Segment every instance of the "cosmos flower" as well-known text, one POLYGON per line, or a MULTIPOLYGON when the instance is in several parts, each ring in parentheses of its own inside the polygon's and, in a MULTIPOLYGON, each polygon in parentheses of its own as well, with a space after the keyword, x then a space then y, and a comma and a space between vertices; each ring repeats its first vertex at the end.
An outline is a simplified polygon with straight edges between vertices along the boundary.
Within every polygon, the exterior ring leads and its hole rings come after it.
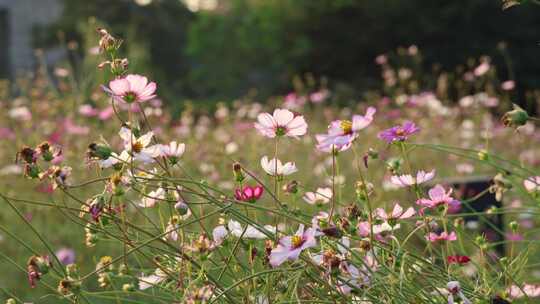
POLYGON ((448 298, 448 304, 454 304, 454 297, 457 296, 460 298, 463 304, 472 304, 472 302, 465 296, 461 290, 460 283, 457 281, 451 281, 447 283, 447 289, 449 293, 448 298))
POLYGON ((112 152, 110 156, 106 159, 102 160, 99 161, 99 166, 102 168, 108 168, 113 166, 118 163, 128 163, 131 161, 131 157, 128 152, 124 150, 124 152, 123 150, 119 156, 116 152, 112 152))
POLYGON ((71 264, 75 262, 75 252, 73 249, 69 248, 62 248, 57 251, 56 252, 55 254, 60 262, 65 265, 67 265, 71 264))
POLYGON ((447 256, 447 262, 450 264, 456 264, 463 265, 469 263, 471 259, 467 256, 461 255, 449 255, 451 256, 447 256))
POLYGON ((150 100, 156 97, 155 93, 157 85, 154 81, 149 83, 147 78, 143 76, 134 74, 130 74, 125 77, 112 80, 109 84, 109 88, 104 88, 104 90, 112 96, 116 100, 120 102, 132 103, 137 102, 142 102, 150 100))
POLYGON ((141 204, 140 202, 139 206, 145 208, 149 208, 154 207, 157 202, 165 200, 166 190, 160 187, 150 192, 145 196, 141 199, 141 204))
POLYGON ((407 140, 409 136, 414 134, 420 131, 420 129, 414 123, 410 121, 406 121, 403 125, 398 125, 391 128, 383 131, 378 134, 378 138, 387 142, 390 143, 398 141, 403 141, 407 140))
POLYGON ((125 150, 129 152, 133 157, 134 160, 140 161, 144 163, 149 163, 154 162, 155 157, 159 156, 159 146, 149 146, 150 143, 153 136, 153 132, 149 132, 145 134, 138 137, 135 136, 130 129, 126 127, 122 127, 119 134, 122 139, 124 143, 125 150))
POLYGON ((411 207, 404 211, 402 207, 397 203, 396 203, 393 208, 391 212, 387 213, 384 209, 380 208, 375 209, 374 212, 375 214, 378 218, 386 221, 389 220, 406 219, 411 217, 415 215, 416 214, 415 210, 411 207))
POLYGON ((460 202, 451 197, 452 191, 454 190, 450 189, 447 191, 439 184, 436 185, 428 191, 429 200, 428 198, 423 198, 419 199, 416 203, 424 207, 430 208, 434 208, 441 205, 446 205, 450 206, 454 208, 456 204, 460 206, 460 202))
POLYGON ((457 236, 455 232, 451 231, 453 232, 448 233, 444 231, 439 234, 433 233, 435 232, 431 232, 426 236, 426 240, 427 240, 433 243, 440 241, 455 241, 457 240, 457 236))
POLYGON ((306 192, 303 197, 304 201, 305 201, 309 204, 314 205, 319 205, 326 204, 329 202, 332 197, 333 193, 331 188, 325 187, 327 188, 319 188, 314 192, 306 192))
POLYGON ((434 178, 435 174, 435 170, 429 171, 431 172, 426 172, 422 170, 421 170, 416 173, 416 178, 409 174, 401 175, 395 175, 391 177, 391 182, 395 185, 401 187, 406 187, 414 185, 418 185, 426 182, 434 178))
POLYGON ((157 268, 153 274, 147 276, 143 276, 139 277, 139 288, 140 290, 144 290, 154 286, 158 284, 167 279, 167 274, 162 270, 158 268, 157 268))
POLYGON ((266 173, 272 176, 276 176, 281 177, 289 175, 294 173, 298 171, 294 162, 288 162, 284 164, 278 159, 273 158, 272 160, 269 160, 267 156, 262 157, 260 162, 263 169, 266 173))
POLYGON ((532 176, 523 181, 523 184, 528 193, 539 192, 540 190, 540 176, 532 176))
MULTIPOLYGON (((262 239, 266 239, 268 236, 257 228, 249 224, 245 229, 240 223, 236 221, 231 219, 228 223, 227 227, 231 235, 240 238, 262 239)), ((275 228, 267 224, 264 228, 268 234, 272 234, 276 232, 275 228)))
POLYGON ((256 201, 263 195, 264 189, 261 185, 251 186, 247 185, 242 188, 237 188, 235 191, 235 199, 241 201, 254 203, 256 201))
POLYGON ((372 123, 375 112, 376 114, 376 109, 372 107, 369 107, 364 116, 360 115, 354 115, 351 120, 337 120, 332 122, 329 126, 326 134, 316 134, 317 145, 317 149, 324 152, 341 151, 347 150, 358 136, 360 131, 368 126, 372 123))
POLYGON ((308 248, 314 247, 318 244, 315 238, 315 231, 312 227, 304 231, 304 225, 300 224, 299 228, 296 233, 292 236, 287 236, 280 239, 277 247, 272 250, 269 257, 270 263, 273 267, 277 267, 287 260, 293 261, 298 259, 302 251, 308 248))
POLYGON ((536 285, 530 284, 525 283, 521 288, 517 285, 513 285, 508 288, 506 292, 507 292, 510 298, 515 299, 522 298, 526 296, 529 298, 535 298, 540 297, 540 285, 536 285))
POLYGON ((288 109, 275 109, 272 115, 268 113, 260 113, 257 118, 258 122, 255 124, 255 128, 264 136, 271 138, 278 136, 298 137, 307 133, 307 123, 302 115, 296 115, 288 109))

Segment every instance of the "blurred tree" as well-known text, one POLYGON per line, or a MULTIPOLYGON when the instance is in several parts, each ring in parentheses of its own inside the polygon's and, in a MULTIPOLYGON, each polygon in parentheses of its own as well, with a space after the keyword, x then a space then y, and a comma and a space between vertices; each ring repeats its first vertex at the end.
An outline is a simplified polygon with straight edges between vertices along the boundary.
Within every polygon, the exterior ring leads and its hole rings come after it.
POLYGON ((539 51, 537 30, 540 23, 540 9, 533 6, 519 6, 502 12, 500 1, 490 0, 407 0, 384 0, 370 1, 348 0, 230 0, 229 9, 224 13, 204 13, 196 20, 189 33, 188 53, 196 64, 190 72, 191 86, 196 87, 196 93, 204 96, 218 94, 245 93, 247 88, 254 86, 272 92, 289 88, 291 76, 297 73, 312 72, 317 76, 327 76, 332 83, 341 82, 360 90, 378 85, 379 70, 373 61, 377 55, 394 49, 398 46, 418 45, 422 51, 427 65, 439 63, 447 70, 465 62, 471 57, 490 55, 495 63, 503 68, 500 72, 502 77, 510 77, 504 59, 497 48, 499 42, 506 41, 520 90, 540 86, 540 77, 536 71, 540 68, 540 62, 536 59, 539 51))

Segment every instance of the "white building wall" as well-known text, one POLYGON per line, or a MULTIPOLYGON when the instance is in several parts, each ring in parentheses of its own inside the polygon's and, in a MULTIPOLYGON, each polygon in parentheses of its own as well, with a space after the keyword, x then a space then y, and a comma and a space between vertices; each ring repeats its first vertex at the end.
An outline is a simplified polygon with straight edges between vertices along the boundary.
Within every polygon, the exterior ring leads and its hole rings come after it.
POLYGON ((21 71, 32 69, 35 63, 32 45, 32 30, 34 26, 44 25, 55 21, 60 15, 62 11, 60 0, 0 0, 0 9, 7 9, 8 13, 9 37, 8 47, 9 49, 9 62, 12 76, 21 71))

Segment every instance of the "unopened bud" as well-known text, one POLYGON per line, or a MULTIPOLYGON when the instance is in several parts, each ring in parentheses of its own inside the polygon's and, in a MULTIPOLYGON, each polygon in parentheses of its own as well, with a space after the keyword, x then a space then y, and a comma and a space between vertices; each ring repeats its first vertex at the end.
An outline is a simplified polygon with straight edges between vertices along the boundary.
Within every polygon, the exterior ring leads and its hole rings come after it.
POLYGON ((506 112, 501 119, 503 124, 508 127, 517 127, 525 125, 529 119, 529 116, 527 112, 517 105, 515 103, 513 106, 513 110, 506 112))
POLYGON ((240 163, 234 163, 233 166, 233 172, 236 182, 242 182, 245 178, 245 176, 242 171, 242 167, 240 163))

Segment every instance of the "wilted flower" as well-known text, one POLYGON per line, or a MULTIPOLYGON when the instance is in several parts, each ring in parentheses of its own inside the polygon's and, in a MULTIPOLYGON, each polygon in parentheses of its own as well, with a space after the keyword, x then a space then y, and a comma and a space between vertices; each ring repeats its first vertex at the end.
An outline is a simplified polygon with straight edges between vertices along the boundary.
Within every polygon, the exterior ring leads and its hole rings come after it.
POLYGON ((120 102, 132 103, 135 102, 142 102, 150 100, 156 97, 155 93, 157 85, 153 82, 148 83, 148 79, 145 77, 140 75, 130 74, 125 77, 116 79, 109 83, 109 88, 104 88, 104 90, 112 96, 116 100, 120 102))
POLYGON ((472 302, 465 296, 461 290, 461 288, 459 282, 455 281, 450 281, 452 282, 448 282, 447 287, 448 293, 449 291, 448 300, 448 304, 454 304, 454 296, 459 296, 463 304, 472 304, 472 302))
POLYGON ((28 279, 31 287, 33 288, 36 286, 36 282, 41 279, 42 275, 47 274, 49 270, 52 266, 52 264, 47 256, 37 256, 33 255, 35 256, 31 256, 27 262, 27 269, 28 279))
POLYGON ((272 115, 268 113, 262 113, 257 116, 258 121, 255 125, 255 128, 263 135, 270 138, 273 138, 277 136, 282 136, 297 137, 306 134, 308 125, 302 115, 296 115, 292 112, 286 109, 275 109, 272 115))
POLYGON ((398 125, 391 128, 383 131, 378 134, 379 139, 383 140, 390 143, 397 141, 404 141, 411 135, 416 133, 421 130, 412 122, 408 121, 402 125, 398 125))
POLYGON ((298 259, 302 251, 308 248, 317 246, 317 242, 315 238, 315 231, 312 227, 304 231, 304 226, 302 223, 294 236, 287 236, 280 239, 277 247, 272 250, 269 257, 270 263, 273 267, 277 267, 287 260, 294 260, 298 259))

